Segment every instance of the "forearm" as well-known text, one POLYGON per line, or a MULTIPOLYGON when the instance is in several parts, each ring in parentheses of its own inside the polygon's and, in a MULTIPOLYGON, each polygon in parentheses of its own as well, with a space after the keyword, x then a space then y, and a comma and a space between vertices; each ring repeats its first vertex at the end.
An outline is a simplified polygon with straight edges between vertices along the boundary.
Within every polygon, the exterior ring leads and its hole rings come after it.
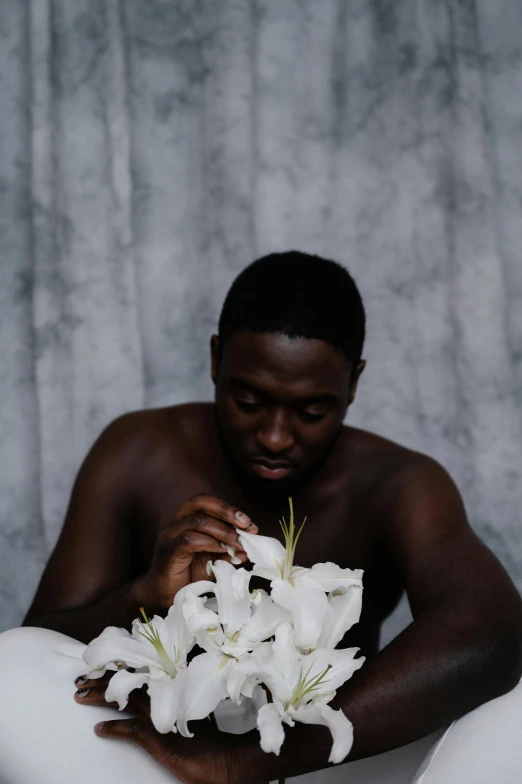
MULTIPOLYGON (((412 742, 451 722, 481 704, 510 690, 522 676, 520 623, 498 628, 459 614, 444 605, 424 613, 373 660, 362 667, 338 693, 331 707, 342 709, 354 726, 354 744, 346 761, 372 756, 412 742)), ((326 767, 331 745, 330 733, 321 727, 297 725, 294 729, 286 728, 286 737, 279 757, 260 751, 258 737, 251 736, 243 750, 248 769, 262 771, 259 781, 299 775, 326 767)))
POLYGON ((56 611, 34 617, 29 615, 23 622, 23 626, 43 627, 60 632, 83 642, 87 643, 96 637, 108 626, 115 626, 130 629, 133 620, 139 616, 139 608, 144 605, 149 615, 159 612, 158 608, 150 606, 147 593, 142 580, 138 579, 126 584, 91 604, 81 608, 56 611))

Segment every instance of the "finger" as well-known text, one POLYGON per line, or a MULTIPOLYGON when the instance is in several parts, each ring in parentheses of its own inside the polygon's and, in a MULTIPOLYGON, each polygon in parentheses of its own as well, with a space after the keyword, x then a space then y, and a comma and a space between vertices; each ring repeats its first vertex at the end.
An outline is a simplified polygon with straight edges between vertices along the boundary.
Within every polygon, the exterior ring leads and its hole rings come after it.
MULTIPOLYGON (((249 560, 246 553, 242 551, 237 552, 235 556, 229 554, 223 549, 219 554, 215 553, 198 553, 194 555, 191 566, 192 572, 196 570, 201 570, 207 575, 199 579, 208 579, 207 565, 210 560, 213 564, 218 561, 222 560, 233 565, 237 565, 236 558, 241 560, 242 564, 249 560)), ((192 582, 196 581, 192 578, 192 582)))
MULTIPOLYGON (((177 543, 177 554, 181 555, 185 553, 199 553, 204 552, 222 554, 227 548, 227 544, 205 534, 197 532, 193 530, 187 529, 177 536, 175 540, 177 543)), ((234 548, 238 549, 240 553, 247 555, 239 544, 231 543, 234 548)))
POLYGON ((172 732, 167 735, 162 735, 156 732, 151 724, 150 720, 142 718, 136 718, 134 719, 109 721, 101 722, 95 725, 94 730, 98 736, 111 739, 130 741, 142 747, 153 757, 159 760, 169 753, 168 744, 172 742, 172 732))
POLYGON ((97 686, 102 687, 106 689, 108 686, 110 681, 119 669, 125 669, 129 672, 134 673, 136 668, 125 666, 124 662, 116 662, 117 670, 109 670, 104 673, 104 675, 98 678, 92 677, 90 679, 88 674, 81 675, 76 678, 74 682, 78 689, 85 687, 89 687, 89 688, 97 686))
POLYGON ((137 717, 150 718, 150 698, 147 690, 141 689, 137 689, 130 693, 128 703, 125 709, 126 711, 131 713, 137 717))
POLYGON ((170 537, 177 538, 181 532, 188 531, 195 531, 210 536, 226 545, 230 545, 238 549, 243 549, 238 537, 238 534, 235 528, 203 513, 198 513, 179 521, 173 523, 170 532, 168 528, 164 529, 162 536, 166 538, 170 537))
POLYGON ((105 698, 105 694, 108 686, 90 685, 86 684, 77 690, 74 695, 75 701, 82 704, 97 705, 108 705, 117 707, 117 703, 108 703, 105 698))
POLYGON ((178 511, 177 518, 187 517, 196 513, 201 512, 236 527, 252 532, 257 532, 257 528, 248 515, 234 506, 227 503, 221 499, 203 493, 199 493, 187 501, 178 511), (249 527, 253 525, 253 529, 249 527))
MULTIPOLYGON (((85 686, 76 691, 74 697, 75 701, 84 705, 98 705, 112 707, 119 709, 118 702, 108 702, 105 697, 106 691, 106 687, 94 686, 85 686)), ((135 716, 148 718, 150 715, 150 699, 147 692, 141 689, 135 689, 130 693, 127 704, 124 710, 135 715, 135 716)))
MULTIPOLYGON (((213 579, 209 574, 207 570, 208 561, 214 562, 222 560, 232 564, 234 559, 234 566, 237 563, 232 556, 223 551, 223 555, 217 555, 214 553, 199 553, 194 556, 191 566, 191 581, 196 582, 200 580, 206 580, 213 579)), ((242 563, 248 560, 247 554, 239 551, 235 557, 240 559, 242 563)))
MULTIPOLYGON (((106 689, 111 679, 115 673, 114 671, 109 671, 104 674, 101 678, 93 678, 89 679, 88 674, 82 675, 76 678, 74 682, 77 688, 79 689, 87 687, 90 688, 97 686, 102 687, 106 689)), ((129 668, 132 670, 134 668, 129 668)))
POLYGON ((237 565, 236 559, 240 559, 243 563, 249 559, 246 553, 242 551, 237 551, 235 556, 225 553, 223 555, 213 559, 212 561, 223 560, 233 565, 237 565))

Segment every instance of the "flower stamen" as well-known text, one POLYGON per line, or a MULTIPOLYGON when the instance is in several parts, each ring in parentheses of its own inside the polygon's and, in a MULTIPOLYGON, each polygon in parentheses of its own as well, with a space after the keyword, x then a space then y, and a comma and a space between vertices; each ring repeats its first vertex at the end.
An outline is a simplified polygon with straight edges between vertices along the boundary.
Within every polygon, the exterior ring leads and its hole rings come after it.
POLYGON ((292 707, 297 707, 300 702, 320 687, 324 685, 326 675, 331 667, 331 665, 328 665, 323 672, 316 676, 311 678, 308 677, 313 665, 310 665, 308 670, 304 675, 301 669, 299 680, 289 703, 292 707))
POLYGON ((293 505, 293 499, 289 496, 290 516, 289 523, 287 523, 284 517, 279 521, 285 541, 286 554, 281 575, 282 579, 291 580, 294 572, 294 560, 297 543, 300 535, 306 522, 306 516, 296 534, 293 505))
MULTIPOLYGON (((145 622, 141 624, 143 631, 138 630, 138 633, 152 645, 157 652, 164 666, 164 672, 173 678, 176 676, 177 672, 175 665, 168 655, 164 647, 157 630, 150 619, 147 616, 143 607, 141 607, 140 612, 145 622)), ((176 652, 174 648, 174 658, 176 658, 176 652)))

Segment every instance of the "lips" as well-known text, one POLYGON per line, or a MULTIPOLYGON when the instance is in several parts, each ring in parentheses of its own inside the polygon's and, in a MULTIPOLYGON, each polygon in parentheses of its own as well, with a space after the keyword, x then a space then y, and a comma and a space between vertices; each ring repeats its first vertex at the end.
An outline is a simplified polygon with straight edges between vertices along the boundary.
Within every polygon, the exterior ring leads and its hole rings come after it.
POLYGON ((252 460, 251 464, 255 473, 265 479, 276 480, 284 479, 292 473, 292 467, 290 464, 280 461, 252 460))

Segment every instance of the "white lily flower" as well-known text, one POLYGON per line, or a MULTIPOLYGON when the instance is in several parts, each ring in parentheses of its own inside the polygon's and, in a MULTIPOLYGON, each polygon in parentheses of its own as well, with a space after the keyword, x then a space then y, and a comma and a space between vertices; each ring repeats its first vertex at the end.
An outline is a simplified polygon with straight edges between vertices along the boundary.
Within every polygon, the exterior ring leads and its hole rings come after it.
POLYGON ((155 615, 150 621, 142 610, 145 622, 134 620, 131 632, 110 626, 84 650, 83 658, 91 669, 88 677, 100 677, 107 667, 112 668, 116 664, 134 668, 136 672, 121 669, 113 676, 105 693, 106 701, 117 701, 120 711, 125 708, 131 691, 146 684, 151 699, 151 719, 156 729, 162 733, 176 730, 176 724, 183 686, 187 676, 187 656, 195 643, 194 636, 188 632, 183 616, 182 608, 187 588, 176 594, 175 600, 165 619, 155 615))
POLYGON ((243 569, 238 569, 221 559, 211 567, 217 582, 200 581, 189 586, 184 600, 183 611, 187 628, 205 652, 195 657, 188 667, 186 683, 179 708, 177 725, 181 734, 192 737, 186 722, 207 717, 227 695, 226 684, 231 671, 240 659, 261 645, 263 641, 272 636, 281 623, 289 620, 289 614, 273 602, 265 591, 255 591, 251 594, 247 588, 251 574, 243 569), (211 592, 216 598, 204 597, 211 592))
POLYGON ((251 573, 242 568, 237 569, 226 561, 218 560, 211 568, 217 581, 199 581, 188 586, 183 605, 183 613, 188 631, 196 636, 198 644, 208 652, 221 651, 223 655, 238 658, 257 647, 260 643, 272 636, 280 624, 291 619, 290 613, 275 603, 264 590, 249 591, 249 584, 251 573), (216 599, 203 596, 208 593, 213 594, 216 599))
POLYGON ((332 563, 317 563, 310 569, 297 566, 293 563, 296 545, 305 520, 296 534, 292 500, 290 499, 290 521, 288 525, 284 519, 281 524, 286 543, 286 547, 275 538, 250 534, 237 529, 240 542, 254 566, 252 574, 271 580, 271 595, 273 600, 291 613, 295 629, 296 645, 303 650, 309 650, 320 646, 323 638, 336 639, 335 645, 357 620, 357 594, 351 595, 344 602, 329 603, 326 593, 331 592, 348 597, 347 588, 356 587, 361 593, 363 570, 344 569, 332 563), (334 608, 343 610, 342 615, 333 617, 332 612, 334 608), (327 618, 327 627, 323 628, 327 618))
POLYGON ((323 724, 330 729, 333 739, 329 761, 338 764, 348 755, 353 742, 353 726, 341 710, 334 710, 327 704, 335 696, 336 690, 362 666, 365 657, 354 659, 359 648, 343 649, 319 649, 307 655, 300 654, 295 645, 294 631, 290 623, 284 623, 275 631, 275 641, 264 646, 238 663, 229 673, 227 688, 230 697, 238 703, 243 695, 250 696, 257 683, 264 683, 270 691, 273 700, 259 709, 257 723, 261 738, 261 746, 265 752, 272 752, 278 755, 284 739, 283 722, 292 727, 296 721, 311 724, 323 724))

